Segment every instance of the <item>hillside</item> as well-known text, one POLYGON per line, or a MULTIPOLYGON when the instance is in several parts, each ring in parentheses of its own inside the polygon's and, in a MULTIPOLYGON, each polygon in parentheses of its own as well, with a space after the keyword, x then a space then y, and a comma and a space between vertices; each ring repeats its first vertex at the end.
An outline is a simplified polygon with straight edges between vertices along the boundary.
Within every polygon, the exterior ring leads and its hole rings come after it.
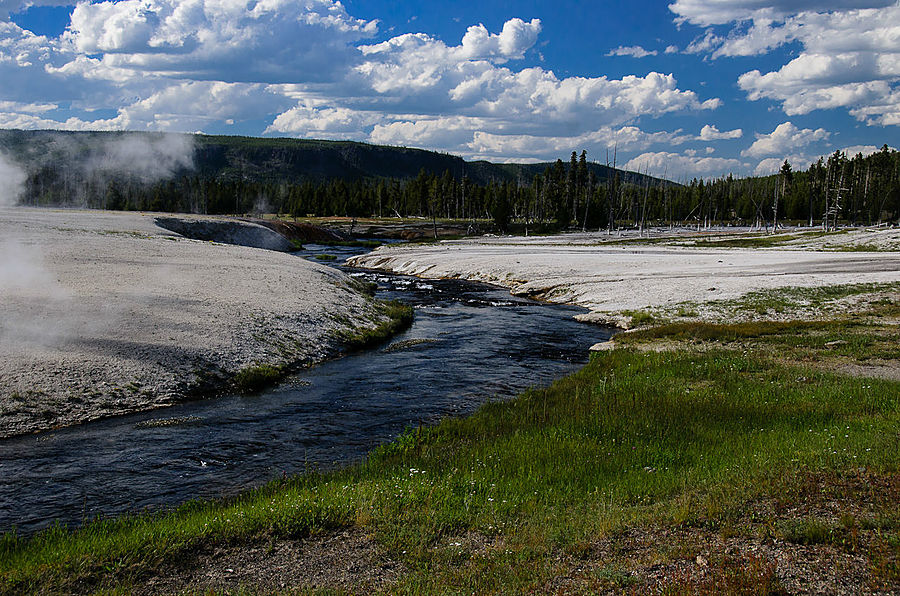
MULTIPOLYGON (((282 183, 316 182, 333 179, 354 180, 379 178, 405 180, 416 177, 422 170, 432 175, 441 175, 448 171, 456 178, 468 177, 472 183, 481 185, 511 181, 529 185, 535 174, 542 173, 551 163, 521 164, 496 164, 484 161, 468 162, 457 156, 419 149, 373 145, 349 141, 337 141, 148 133, 142 132, 85 132, 0 130, 0 150, 30 173, 49 167, 65 166, 74 172, 89 176, 91 167, 126 175, 136 168, 138 177, 156 179, 169 175, 191 174, 221 182, 282 183)), ((600 181, 606 180, 613 168, 589 162, 588 167, 600 181)), ((619 170, 620 177, 639 184, 645 180, 644 176, 619 170)))

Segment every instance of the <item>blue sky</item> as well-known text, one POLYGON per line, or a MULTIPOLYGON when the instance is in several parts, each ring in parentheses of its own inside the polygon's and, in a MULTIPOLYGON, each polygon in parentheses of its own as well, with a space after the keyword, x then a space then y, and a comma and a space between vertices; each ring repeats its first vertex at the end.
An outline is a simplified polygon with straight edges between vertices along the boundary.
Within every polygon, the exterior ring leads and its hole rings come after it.
POLYGON ((598 162, 616 146, 619 165, 673 178, 771 173, 787 158, 798 168, 833 150, 869 152, 885 143, 897 147, 900 115, 900 0, 675 0, 671 2, 578 1, 462 2, 427 3, 375 0, 133 0, 65 5, 56 0, 0 0, 0 127, 87 130, 149 130, 340 139, 420 147, 491 161, 546 161, 584 149, 598 162))

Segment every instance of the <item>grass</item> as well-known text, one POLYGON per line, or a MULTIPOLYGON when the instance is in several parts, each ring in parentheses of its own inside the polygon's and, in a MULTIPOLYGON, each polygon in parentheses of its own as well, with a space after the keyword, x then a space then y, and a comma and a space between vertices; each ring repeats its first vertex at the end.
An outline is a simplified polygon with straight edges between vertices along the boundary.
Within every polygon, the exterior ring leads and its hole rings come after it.
POLYGON ((412 324, 414 315, 412 307, 396 300, 381 302, 382 313, 386 318, 385 322, 375 327, 365 327, 344 334, 342 338, 346 350, 350 351, 368 348, 382 343, 406 329, 412 324))
MULTIPOLYGON (((661 309, 657 316, 657 325, 672 317, 692 318, 701 317, 706 320, 730 321, 752 319, 765 321, 774 318, 789 320, 801 320, 820 319, 830 316, 840 315, 849 309, 856 310, 855 302, 871 303, 881 300, 895 305, 894 312, 900 314, 900 302, 896 298, 900 283, 848 284, 819 287, 791 287, 752 291, 736 299, 706 301, 702 304, 688 302, 661 309)), ((882 309, 882 315, 891 315, 887 310, 882 309)))
POLYGON ((235 390, 241 393, 245 394, 257 392, 264 388, 272 385, 285 376, 286 372, 284 367, 270 365, 268 364, 262 364, 245 368, 239 371, 234 377, 232 381, 235 390))
MULTIPOLYGON (((753 341, 790 345, 794 336, 828 331, 827 324, 759 324, 739 326, 670 326, 633 333, 634 341, 667 338, 680 343, 671 351, 647 352, 625 347, 597 354, 585 368, 547 387, 529 390, 512 401, 486 404, 467 419, 447 419, 435 426, 413 429, 371 453, 365 462, 339 471, 288 478, 227 501, 193 502, 167 513, 95 522, 76 532, 57 527, 27 539, 8 534, 0 542, 0 592, 67 591, 126 588, 200 549, 302 537, 346 527, 364 527, 390 556, 402 561, 406 572, 392 589, 396 593, 538 591, 565 571, 565 559, 589 554, 592 541, 620 530, 658 524, 680 527, 720 527, 755 498, 774 495, 788 500, 793 479, 809 476, 835 478, 862 468, 875 477, 894 477, 900 468, 896 429, 900 426, 900 382, 841 376, 727 343, 753 341), (477 536, 486 546, 476 549, 459 547, 463 536, 477 536), (691 346, 696 337, 712 344, 700 352, 691 346)), ((716 580, 739 591, 777 594, 780 588, 765 560, 748 566, 728 558, 710 562, 713 579, 706 592, 715 593, 716 580)), ((841 539, 851 530, 802 520, 775 528, 776 535, 809 545, 841 539)), ((898 543, 896 512, 887 511, 888 522, 878 522, 884 546, 872 563, 891 582, 898 561, 890 546, 898 543)), ((625 588, 633 580, 612 561, 594 575, 597 583, 625 588)), ((680 583, 675 577, 671 593, 704 592, 703 584, 680 583)), ((405 308, 388 306, 401 322, 405 308)))
MULTIPOLYGON (((398 301, 380 301, 380 311, 384 318, 382 322, 374 326, 355 327, 351 330, 345 331, 339 336, 344 351, 354 351, 371 347, 380 344, 409 327, 413 319, 413 308, 398 301)), ((263 363, 247 367, 237 372, 231 380, 231 387, 239 393, 246 394, 256 393, 274 385, 296 370, 298 366, 284 365, 275 365, 263 363)), ((358 290, 369 295, 374 294, 374 286, 360 282, 356 284, 358 290)), ((345 324, 351 324, 350 320, 339 320, 345 324)))
POLYGON ((626 310, 621 312, 630 318, 630 325, 633 327, 643 327, 663 322, 658 316, 651 312, 644 310, 626 310))

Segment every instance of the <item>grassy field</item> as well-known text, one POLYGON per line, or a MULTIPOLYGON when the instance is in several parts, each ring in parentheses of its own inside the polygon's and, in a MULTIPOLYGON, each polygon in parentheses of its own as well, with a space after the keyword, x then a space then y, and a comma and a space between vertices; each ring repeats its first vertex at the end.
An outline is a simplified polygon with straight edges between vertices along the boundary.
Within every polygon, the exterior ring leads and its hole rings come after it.
POLYGON ((256 581, 205 583, 199 570, 213 553, 260 552, 259 562, 288 545, 331 544, 333 550, 347 532, 370 545, 375 566, 388 564, 395 572, 365 585, 338 579, 317 581, 318 588, 361 593, 376 589, 397 593, 565 593, 626 592, 782 594, 801 587, 833 593, 900 589, 900 381, 830 372, 836 364, 859 363, 897 367, 900 301, 882 300, 853 315, 830 321, 725 325, 678 323, 618 336, 616 349, 596 354, 584 369, 549 386, 528 391, 512 401, 488 404, 466 419, 448 419, 433 427, 413 429, 347 470, 284 479, 226 502, 194 502, 167 513, 96 522, 80 530, 53 529, 26 540, 9 534, 0 540, 0 589, 1 593, 127 591, 153 580, 159 591, 195 590, 291 591, 295 586, 266 583, 265 562, 256 581))

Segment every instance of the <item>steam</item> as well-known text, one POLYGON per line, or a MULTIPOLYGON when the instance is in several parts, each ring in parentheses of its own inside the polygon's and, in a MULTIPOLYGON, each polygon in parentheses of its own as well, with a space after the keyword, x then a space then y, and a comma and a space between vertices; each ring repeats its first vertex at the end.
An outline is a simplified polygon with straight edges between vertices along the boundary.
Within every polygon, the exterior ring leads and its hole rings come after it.
MULTIPOLYGON (((0 152, 0 208, 10 207, 14 205, 22 195, 24 191, 24 186, 27 176, 24 170, 17 165, 9 158, 4 153, 0 152)), ((0 275, 0 281, 5 279, 0 275)))
POLYGON ((165 135, 157 137, 149 137, 142 135, 128 135, 123 137, 107 141, 94 148, 88 156, 80 165, 85 174, 91 177, 126 177, 136 179, 145 184, 167 179, 173 176, 178 170, 194 168, 194 146, 192 138, 187 135, 165 135))
POLYGON ((50 346, 60 344, 72 334, 71 326, 76 323, 71 310, 73 299, 72 294, 58 282, 46 266, 37 247, 15 239, 7 239, 0 242, 0 301, 5 307, 0 314, 0 347, 50 346))
MULTIPOLYGON (((148 184, 167 179, 180 171, 194 167, 194 143, 191 135, 118 133, 107 135, 50 133, 16 153, 16 159, 0 150, 0 218, 4 218, 4 211, 15 206, 25 195, 28 172, 35 174, 35 184, 41 184, 41 168, 51 166, 62 172, 68 192, 69 204, 88 204, 88 193, 102 192, 106 182, 124 181, 148 184)), ((72 339, 85 336, 93 328, 109 323, 111 311, 102 305, 103 316, 93 313, 76 299, 72 291, 62 285, 43 258, 40 237, 24 229, 10 228, 5 237, 0 237, 0 314, 0 346, 3 350, 30 347, 57 347, 72 339)))

